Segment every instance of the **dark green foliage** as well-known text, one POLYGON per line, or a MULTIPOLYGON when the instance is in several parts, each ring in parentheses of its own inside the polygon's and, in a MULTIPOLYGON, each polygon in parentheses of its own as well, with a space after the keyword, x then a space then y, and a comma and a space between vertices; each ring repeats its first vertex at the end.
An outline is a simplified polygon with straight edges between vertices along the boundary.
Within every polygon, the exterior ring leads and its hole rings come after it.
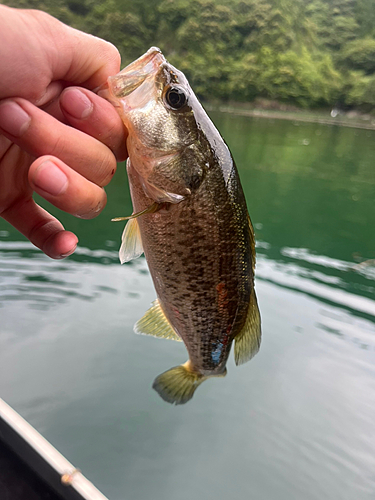
POLYGON ((185 72, 200 98, 239 101, 251 101, 258 97, 278 100, 306 107, 341 105, 375 107, 375 13, 374 0, 142 0, 136 2, 129 0, 17 0, 6 0, 6 4, 18 7, 39 8, 48 12, 70 25, 108 40, 117 46, 125 65, 153 45, 160 46, 170 61, 185 72))
POLYGON ((363 39, 357 39, 350 42, 345 45, 340 56, 342 62, 345 67, 362 70, 367 74, 371 74, 375 73, 375 38, 365 38, 363 39))

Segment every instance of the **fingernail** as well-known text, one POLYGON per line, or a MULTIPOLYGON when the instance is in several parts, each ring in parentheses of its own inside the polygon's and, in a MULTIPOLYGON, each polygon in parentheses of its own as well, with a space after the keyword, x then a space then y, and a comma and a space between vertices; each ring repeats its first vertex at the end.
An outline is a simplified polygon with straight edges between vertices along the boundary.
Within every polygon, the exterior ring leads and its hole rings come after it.
POLYGON ((27 129, 31 121, 31 118, 15 101, 7 100, 0 104, 0 127, 6 132, 15 137, 20 137, 27 129))
POLYGON ((65 90, 63 94, 60 102, 63 109, 64 110, 73 117, 77 119, 83 119, 88 117, 91 113, 93 109, 93 104, 85 94, 79 90, 74 88, 65 90))
POLYGON ((74 253, 77 247, 77 243, 71 250, 65 253, 60 255, 60 256, 58 257, 62 259, 71 255, 74 253))
POLYGON ((49 160, 47 160, 40 165, 36 170, 33 175, 32 180, 36 187, 37 187, 49 194, 55 196, 62 194, 65 190, 68 184, 68 179, 64 172, 59 168, 56 164, 49 160))

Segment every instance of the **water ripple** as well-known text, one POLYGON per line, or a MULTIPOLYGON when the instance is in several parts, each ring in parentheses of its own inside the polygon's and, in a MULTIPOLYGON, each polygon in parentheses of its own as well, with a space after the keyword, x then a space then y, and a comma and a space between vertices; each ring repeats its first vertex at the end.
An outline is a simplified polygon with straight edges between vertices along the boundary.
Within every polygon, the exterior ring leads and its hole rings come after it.
POLYGON ((294 264, 282 263, 270 260, 261 255, 257 262, 256 275, 259 279, 268 281, 283 287, 301 292, 350 310, 356 313, 363 313, 375 318, 375 301, 369 298, 352 293, 345 290, 322 283, 317 282, 304 276, 306 269, 300 268, 294 264))
MULTIPOLYGON (((118 295, 124 275, 133 280, 135 276, 149 276, 145 259, 140 259, 136 262, 120 267, 117 251, 99 250, 93 250, 82 247, 78 248, 75 255, 61 262, 50 259, 28 242, 9 242, 0 241, 0 307, 13 302, 25 302, 30 309, 40 309, 44 310, 64 304, 73 299, 80 301, 93 301, 105 294, 118 295)), ((140 296, 129 289, 127 296, 134 300, 140 296)))
POLYGON ((366 265, 366 261, 359 263, 348 262, 326 256, 312 254, 307 248, 295 248, 285 247, 280 250, 280 254, 290 258, 318 265, 327 268, 336 269, 342 271, 355 271, 367 278, 374 280, 375 278, 375 261, 369 260, 370 265, 366 265))

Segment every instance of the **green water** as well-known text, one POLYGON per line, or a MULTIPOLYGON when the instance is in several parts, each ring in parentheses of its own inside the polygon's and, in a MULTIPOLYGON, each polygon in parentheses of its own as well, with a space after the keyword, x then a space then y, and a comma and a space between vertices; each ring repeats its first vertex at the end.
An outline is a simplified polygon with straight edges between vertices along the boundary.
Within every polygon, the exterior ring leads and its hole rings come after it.
POLYGON ((211 114, 236 158, 257 238, 256 288, 263 321, 263 340, 260 352, 251 362, 236 368, 231 357, 226 379, 205 381, 189 404, 176 408, 162 401, 150 386, 156 375, 186 360, 185 347, 178 343, 134 335, 132 327, 155 297, 144 258, 121 267, 116 256, 123 224, 109 222, 111 217, 130 214, 131 207, 123 164, 108 189, 108 208, 94 221, 82 221, 60 213, 64 225, 78 234, 81 243, 75 255, 64 261, 52 261, 33 248, 7 224, 0 220, 0 396, 17 409, 111 500, 239 499, 272 500, 369 500, 375 498, 375 266, 367 260, 375 258, 375 132, 337 127, 211 114))

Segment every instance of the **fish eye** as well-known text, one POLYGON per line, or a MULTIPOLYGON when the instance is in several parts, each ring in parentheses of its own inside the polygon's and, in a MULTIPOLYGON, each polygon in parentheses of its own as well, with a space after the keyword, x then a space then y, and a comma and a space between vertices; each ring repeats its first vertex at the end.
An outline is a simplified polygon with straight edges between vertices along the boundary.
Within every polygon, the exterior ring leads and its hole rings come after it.
POLYGON ((167 104, 173 109, 176 110, 181 108, 186 104, 187 100, 187 98, 184 92, 180 89, 176 87, 170 87, 167 91, 165 95, 165 99, 167 104))

